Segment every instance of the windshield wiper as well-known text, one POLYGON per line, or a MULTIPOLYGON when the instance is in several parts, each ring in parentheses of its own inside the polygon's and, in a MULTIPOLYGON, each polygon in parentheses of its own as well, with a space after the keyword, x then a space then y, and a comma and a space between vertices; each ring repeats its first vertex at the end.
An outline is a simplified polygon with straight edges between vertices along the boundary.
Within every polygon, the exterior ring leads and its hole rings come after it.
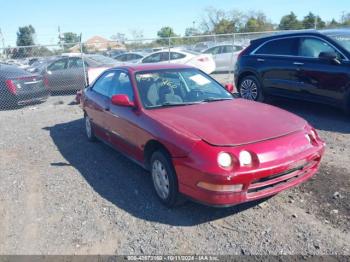
POLYGON ((216 98, 211 97, 201 100, 201 102, 213 102, 220 101, 231 100, 234 98, 216 98))
POLYGON ((200 103, 201 101, 199 102, 191 102, 177 103, 173 103, 167 102, 160 105, 152 106, 148 108, 158 108, 165 107, 180 106, 191 105, 200 103))

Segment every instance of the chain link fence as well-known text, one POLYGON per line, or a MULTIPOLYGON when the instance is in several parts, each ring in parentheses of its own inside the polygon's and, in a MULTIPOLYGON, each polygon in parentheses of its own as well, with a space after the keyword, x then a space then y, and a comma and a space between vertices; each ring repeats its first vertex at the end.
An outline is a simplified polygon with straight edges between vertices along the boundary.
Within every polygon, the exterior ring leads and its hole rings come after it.
POLYGON ((4 48, 0 49, 0 107, 11 108, 44 101, 51 95, 56 96, 73 94, 82 89, 96 78, 105 69, 121 65, 143 63, 174 63, 187 64, 197 67, 215 78, 222 83, 233 82, 233 76, 232 71, 238 55, 249 43, 252 39, 279 32, 277 31, 265 32, 243 33, 216 35, 203 35, 184 37, 177 37, 127 40, 122 42, 118 41, 110 41, 99 37, 95 37, 83 43, 77 43, 50 45, 42 45, 4 48))

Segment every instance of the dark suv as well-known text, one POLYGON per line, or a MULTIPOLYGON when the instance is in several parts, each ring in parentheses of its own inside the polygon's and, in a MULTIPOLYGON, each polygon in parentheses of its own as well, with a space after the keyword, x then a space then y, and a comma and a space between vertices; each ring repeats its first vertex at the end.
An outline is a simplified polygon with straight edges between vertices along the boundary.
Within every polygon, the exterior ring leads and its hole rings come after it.
POLYGON ((263 101, 266 96, 270 95, 287 97, 312 101, 334 105, 342 108, 349 112, 350 110, 350 29, 335 30, 311 31, 306 31, 295 33, 279 34, 254 40, 251 43, 239 56, 235 69, 235 82, 241 97, 252 100, 259 101, 263 101))

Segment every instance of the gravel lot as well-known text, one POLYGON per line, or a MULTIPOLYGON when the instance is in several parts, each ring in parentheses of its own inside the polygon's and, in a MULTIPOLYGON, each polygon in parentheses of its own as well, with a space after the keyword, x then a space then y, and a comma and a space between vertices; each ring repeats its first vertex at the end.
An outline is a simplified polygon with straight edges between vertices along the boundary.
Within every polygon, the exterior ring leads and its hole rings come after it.
POLYGON ((319 130, 321 136, 328 144, 320 171, 313 179, 298 187, 282 193, 264 202, 247 204, 225 209, 210 208, 189 202, 177 209, 169 210, 159 203, 152 189, 150 178, 145 171, 118 153, 102 143, 90 143, 85 139, 81 109, 73 103, 74 96, 56 96, 43 103, 15 110, 0 110, 0 254, 230 254, 350 254, 350 160, 350 119, 337 110, 329 107, 293 101, 275 99, 271 103, 291 111, 305 118, 319 130))

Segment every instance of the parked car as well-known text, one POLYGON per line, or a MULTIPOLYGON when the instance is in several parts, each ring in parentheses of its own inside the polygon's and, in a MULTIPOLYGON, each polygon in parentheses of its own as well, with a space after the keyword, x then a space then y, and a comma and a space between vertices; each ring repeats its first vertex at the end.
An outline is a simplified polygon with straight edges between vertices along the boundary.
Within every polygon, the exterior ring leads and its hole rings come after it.
POLYGON ((202 51, 207 49, 217 44, 213 41, 208 41, 206 42, 201 42, 194 44, 191 48, 192 51, 198 52, 202 52, 202 51))
POLYGON ((140 63, 166 63, 185 64, 196 67, 206 73, 209 74, 215 71, 215 63, 213 59, 211 54, 203 54, 188 50, 171 49, 169 50, 164 50, 153 53, 146 56, 140 60, 140 63))
POLYGON ((0 64, 0 105, 6 107, 11 107, 25 104, 33 102, 37 102, 46 100, 49 95, 49 91, 45 88, 42 77, 43 76, 32 74, 26 71, 15 66, 11 65, 0 64))
POLYGON ((350 29, 338 30, 308 31, 303 32, 275 35, 251 41, 251 45, 241 53, 236 64, 235 73, 235 77, 236 85, 242 98, 258 101, 263 101, 265 97, 269 95, 280 96, 328 104, 341 107, 350 113, 350 29))
POLYGON ((92 142, 96 137, 108 143, 151 172, 154 188, 159 198, 165 205, 174 206, 182 195, 203 203, 216 206, 227 206, 268 197, 309 179, 318 169, 324 150, 324 143, 313 128, 303 119, 293 114, 275 107, 242 99, 235 99, 231 93, 213 79, 198 69, 183 65, 162 64, 154 65, 131 65, 107 70, 90 86, 84 90, 79 100, 84 111, 86 135, 92 142))
MULTIPOLYGON (((63 56, 55 59, 54 61, 50 61, 44 68, 42 73, 46 85, 50 91, 66 91, 77 90, 81 89, 85 87, 85 78, 83 61, 81 55, 77 56, 63 56)), ((93 55, 89 54, 83 56, 86 71, 92 68, 97 68, 104 67, 109 68, 117 65, 117 63, 114 59, 101 55, 93 55)))
POLYGON ((129 52, 129 53, 120 54, 116 56, 112 57, 116 60, 122 64, 129 63, 135 63, 137 62, 144 57, 144 54, 140 53, 133 52, 129 52))
POLYGON ((214 60, 216 64, 216 69, 215 71, 219 72, 232 71, 236 62, 238 55, 243 49, 243 47, 238 45, 226 44, 220 44, 205 50, 201 53, 208 54, 212 54, 214 60))

